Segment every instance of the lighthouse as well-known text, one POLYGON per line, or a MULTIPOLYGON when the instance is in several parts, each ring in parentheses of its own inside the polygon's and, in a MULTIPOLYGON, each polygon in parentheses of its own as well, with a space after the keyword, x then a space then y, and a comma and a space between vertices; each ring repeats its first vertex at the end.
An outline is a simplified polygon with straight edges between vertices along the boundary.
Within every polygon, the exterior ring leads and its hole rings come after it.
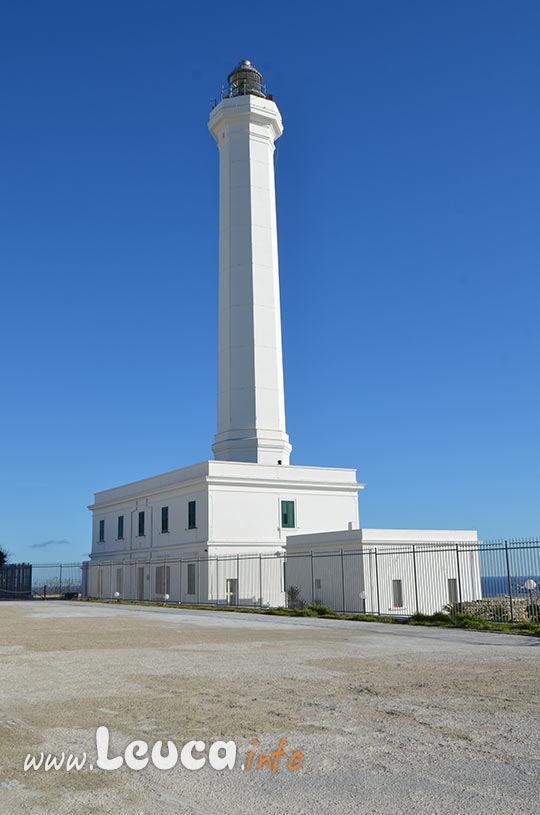
POLYGON ((219 300, 218 323, 218 430, 213 447, 215 459, 279 465, 289 465, 291 446, 286 432, 282 352, 274 162, 275 143, 284 130, 277 104, 263 92, 262 77, 249 60, 244 60, 228 75, 228 92, 210 114, 209 128, 219 150, 219 300))
POLYGON ((131 599, 227 605, 286 605, 288 586, 301 590, 302 597, 328 604, 331 608, 403 614, 406 607, 433 611, 455 598, 458 578, 460 600, 481 598, 480 574, 473 544, 466 563, 455 561, 460 542, 478 542, 475 530, 396 530, 359 528, 358 493, 365 485, 357 482, 355 469, 290 465, 291 445, 286 431, 281 328, 273 146, 283 132, 280 111, 264 89, 261 73, 245 59, 228 75, 228 86, 210 114, 209 129, 219 150, 219 225, 218 424, 213 447, 213 459, 95 493, 93 505, 92 552, 84 573, 84 592, 90 596, 131 599), (419 599, 417 575, 431 575, 424 597, 419 599), (395 556, 412 545, 412 563, 395 556), (425 545, 417 574, 415 544, 425 545), (383 544, 385 557, 377 560, 383 544))
MULTIPOLYGON (((89 592, 99 597, 114 591, 115 575, 124 574, 120 595, 144 600, 163 592, 179 600, 231 602, 237 591, 246 597, 281 605, 285 596, 284 575, 280 558, 293 535, 359 528, 358 491, 363 488, 354 469, 290 465, 291 444, 286 430, 281 327, 274 161, 275 142, 283 135, 282 117, 274 100, 264 91, 262 75, 249 60, 242 60, 228 76, 227 87, 210 114, 208 126, 219 152, 219 272, 217 430, 213 445, 214 458, 95 493, 91 560, 88 573, 89 592), (242 556, 266 558, 255 576, 242 578, 242 556), (269 589, 262 585, 266 568, 269 589)), ((202 301, 196 306, 204 311, 209 306, 202 301)))

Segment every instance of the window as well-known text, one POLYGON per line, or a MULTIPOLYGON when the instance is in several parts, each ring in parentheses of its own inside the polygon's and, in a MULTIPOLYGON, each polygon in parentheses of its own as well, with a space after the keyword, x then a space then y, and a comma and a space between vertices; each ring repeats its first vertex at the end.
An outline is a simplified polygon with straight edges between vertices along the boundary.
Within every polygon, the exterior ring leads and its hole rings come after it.
POLYGON ((456 578, 448 578, 448 602, 455 605, 458 601, 457 582, 456 578))
POLYGON ((187 595, 196 595, 196 585, 195 587, 196 579, 196 565, 193 563, 189 563, 187 567, 187 595))
POLYGON ((99 542, 104 542, 105 538, 105 521, 100 519, 99 524, 99 542))
POLYGON ((403 602, 402 579, 393 579, 392 582, 393 607, 403 607, 403 602))
POLYGON ((196 501, 188 501, 188 529, 192 529, 196 528, 196 501))
POLYGON ((281 502, 281 524, 282 528, 295 528, 295 501, 285 500, 281 502))
POLYGON ((116 590, 121 596, 123 592, 123 567, 117 567, 116 572, 116 590))
POLYGON ((315 589, 321 589, 321 579, 315 579, 315 589))
POLYGON ((138 536, 144 536, 145 534, 145 512, 141 510, 138 514, 138 536))
POLYGON ((117 539, 119 540, 123 540, 124 538, 124 516, 120 516, 119 515, 118 520, 117 539))
POLYGON ((161 533, 169 533, 168 518, 168 506, 166 506, 161 508, 161 533))
POLYGON ((156 594, 161 595, 170 594, 170 567, 163 565, 156 567, 155 578, 155 588, 156 594))

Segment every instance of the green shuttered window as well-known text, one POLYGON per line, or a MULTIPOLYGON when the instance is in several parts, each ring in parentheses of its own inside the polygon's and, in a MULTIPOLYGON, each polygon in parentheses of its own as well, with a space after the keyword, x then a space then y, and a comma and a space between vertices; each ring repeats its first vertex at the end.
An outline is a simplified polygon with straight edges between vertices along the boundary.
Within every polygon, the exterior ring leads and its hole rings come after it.
POLYGON ((166 534, 169 530, 168 511, 168 506, 166 506, 161 508, 161 532, 166 534))
POLYGON ((188 504, 188 529, 192 529, 196 528, 196 501, 189 501, 188 504))
POLYGON ((294 501, 283 500, 281 503, 281 526, 284 528, 295 528, 295 506, 294 501))

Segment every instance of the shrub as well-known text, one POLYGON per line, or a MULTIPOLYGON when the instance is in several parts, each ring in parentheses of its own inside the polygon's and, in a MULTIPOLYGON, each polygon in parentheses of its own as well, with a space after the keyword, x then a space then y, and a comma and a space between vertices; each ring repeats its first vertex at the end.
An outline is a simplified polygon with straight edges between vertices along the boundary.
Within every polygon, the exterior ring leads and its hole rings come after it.
POLYGON ((317 616, 331 617, 335 618, 343 616, 333 610, 322 604, 316 603, 308 606, 306 608, 314 611, 317 616))
POLYGON ((315 617, 319 616, 314 609, 307 607, 302 608, 297 608, 293 609, 294 616, 315 617))
POLYGON ((529 620, 536 624, 540 623, 540 601, 538 600, 528 602, 526 609, 526 613, 529 620))
POLYGON ((365 614, 354 614, 349 616, 346 618, 353 621, 368 622, 384 622, 388 621, 393 622, 392 618, 381 618, 375 615, 365 614))
POLYGON ((288 607, 294 609, 301 609, 305 607, 305 602, 301 598, 301 591, 299 587, 295 586, 289 586, 287 589, 288 607))

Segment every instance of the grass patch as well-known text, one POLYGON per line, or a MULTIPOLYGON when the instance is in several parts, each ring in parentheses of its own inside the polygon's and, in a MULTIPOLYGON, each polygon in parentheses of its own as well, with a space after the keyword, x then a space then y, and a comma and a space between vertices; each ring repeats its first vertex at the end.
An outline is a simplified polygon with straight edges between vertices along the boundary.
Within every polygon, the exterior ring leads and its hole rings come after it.
POLYGON ((191 605, 169 603, 87 598, 83 602, 105 603, 119 605, 136 605, 151 607, 193 610, 224 611, 232 613, 246 613, 295 617, 334 619, 363 622, 374 622, 392 624, 434 626, 439 627, 521 634, 540 637, 540 624, 532 622, 498 623, 476 616, 458 613, 450 614, 439 612, 432 615, 415 614, 408 618, 380 617, 369 614, 341 614, 323 605, 316 604, 298 608, 277 607, 273 608, 242 608, 227 606, 191 605))
POLYGON ((507 622, 499 623, 487 620, 481 617, 459 613, 451 614, 447 614, 440 612, 432 615, 416 614, 409 618, 408 624, 413 625, 423 625, 486 631, 493 631, 509 633, 521 633, 540 637, 540 625, 536 623, 527 621, 512 623, 507 622))

